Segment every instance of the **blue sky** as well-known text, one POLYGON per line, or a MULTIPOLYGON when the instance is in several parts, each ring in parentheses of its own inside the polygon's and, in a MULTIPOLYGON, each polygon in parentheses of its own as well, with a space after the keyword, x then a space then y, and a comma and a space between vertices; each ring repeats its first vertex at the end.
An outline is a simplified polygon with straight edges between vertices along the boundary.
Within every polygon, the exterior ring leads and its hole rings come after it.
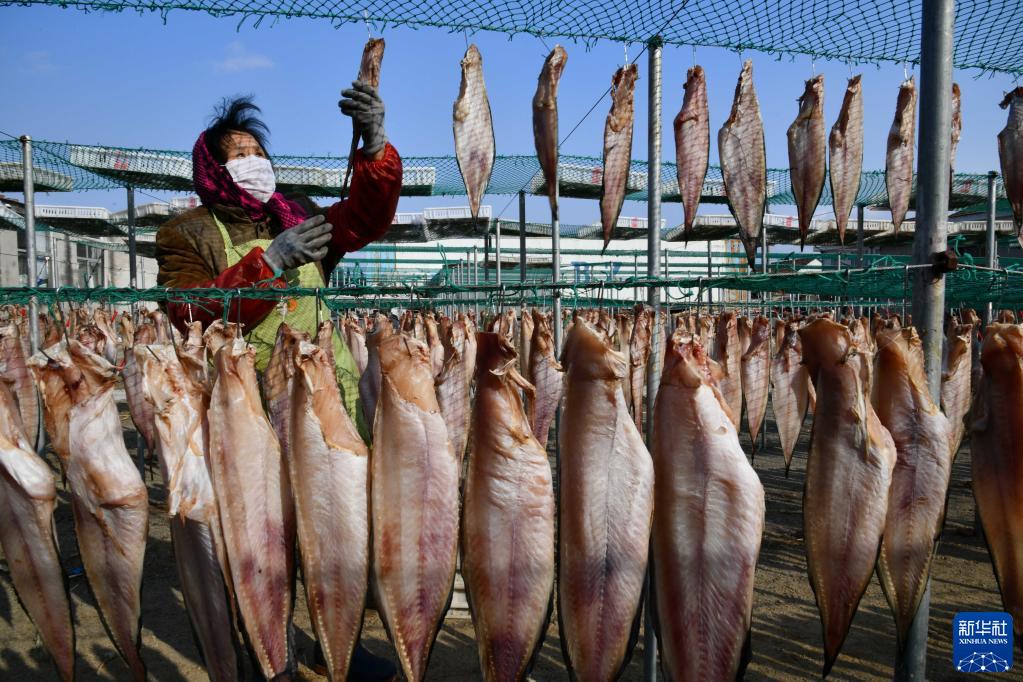
MULTIPOLYGON (((0 131, 45 139, 152 148, 189 149, 206 122, 216 101, 226 95, 253 93, 271 129, 271 153, 347 154, 351 125, 337 111, 338 91, 353 79, 368 29, 360 23, 333 29, 327 22, 305 19, 266 21, 258 28, 236 18, 214 18, 197 12, 174 11, 164 23, 157 14, 91 13, 47 7, 0 7, 0 59, 5 93, 0 104, 0 131)), ((707 70, 713 140, 728 113, 742 57, 751 57, 764 118, 769 166, 787 167, 785 131, 797 112, 796 100, 813 71, 825 74, 825 110, 828 129, 836 118, 849 73, 863 73, 865 108, 865 169, 883 169, 885 141, 903 72, 903 65, 853 65, 833 62, 698 48, 695 57, 707 70)), ((403 155, 452 155, 451 106, 459 86, 459 63, 467 37, 441 29, 388 28, 381 89, 386 105, 389 137, 403 155)), ((533 154, 530 103, 547 48, 535 37, 480 33, 468 37, 482 50, 499 154, 533 154)), ((996 134, 1005 125, 1005 112, 996 106, 1014 81, 1007 75, 977 77, 975 72, 955 73, 963 92, 964 130, 958 153, 958 170, 980 172, 998 168, 996 134)), ((620 43, 602 42, 588 50, 581 44, 562 42, 570 55, 558 98, 563 136, 586 112, 609 83, 625 52, 620 43)), ((672 159, 671 121, 681 104, 685 72, 695 59, 691 47, 664 48, 664 159, 672 159)), ((609 103, 605 98, 562 148, 565 153, 600 155, 602 131, 609 103)), ((645 56, 639 61, 633 158, 646 159, 647 65, 645 56)), ((89 192, 77 196, 43 195, 39 201, 124 207, 122 192, 89 192)), ((567 222, 591 222, 600 218, 596 202, 565 200, 561 218, 567 222)), ((399 211, 464 203, 457 198, 403 199, 399 211)), ((547 220, 545 199, 530 198, 529 219, 547 220)), ((622 215, 645 215, 645 204, 627 202, 622 215)), ((664 207, 670 225, 681 221, 681 206, 664 207)), ((487 197, 498 213, 511 197, 487 197)), ((633 58, 643 46, 629 45, 628 55, 633 58)), ((818 217, 830 216, 830 206, 821 206, 818 217)), ((514 201, 504 214, 510 218, 517 211, 514 201)), ((712 144, 711 161, 716 163, 716 144, 712 144)))

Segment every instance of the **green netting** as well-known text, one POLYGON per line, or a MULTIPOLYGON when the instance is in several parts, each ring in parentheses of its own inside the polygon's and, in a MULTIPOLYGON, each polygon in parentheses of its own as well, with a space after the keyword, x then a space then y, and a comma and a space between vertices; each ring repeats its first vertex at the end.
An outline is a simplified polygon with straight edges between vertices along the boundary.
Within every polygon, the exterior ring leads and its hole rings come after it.
MULTIPOLYGON (((855 62, 919 62, 921 0, 778 0, 774 2, 743 2, 719 0, 570 0, 562 3, 545 0, 438 0, 430 3, 394 0, 2 0, 0 5, 46 5, 108 11, 138 10, 166 13, 176 9, 202 11, 214 16, 255 17, 257 24, 267 17, 305 17, 327 19, 337 26, 347 23, 369 21, 381 30, 388 25, 433 26, 472 31, 481 30, 573 38, 589 44, 599 39, 641 43, 659 35, 668 44, 711 46, 785 54, 806 54, 855 62)), ((954 63, 957 67, 1019 73, 1023 66, 1023 27, 1017 19, 1020 8, 1017 0, 959 0, 956 4, 954 63)))
MULTIPOLYGON (((191 152, 89 145, 39 140, 33 142, 34 179, 36 191, 72 191, 121 188, 131 186, 141 189, 193 192, 191 152)), ((338 197, 346 166, 346 158, 330 156, 273 155, 279 189, 321 197, 338 197)), ((454 156, 404 156, 403 196, 465 196, 465 188, 454 156)), ((497 156, 488 194, 509 195, 522 191, 545 196, 546 187, 535 155, 497 156)), ((602 177, 602 161, 600 157, 564 155, 560 156, 560 196, 599 199, 602 177)), ((21 145, 16 139, 0 140, 0 191, 18 191, 22 189, 21 145)), ((956 173, 949 202, 952 207, 971 206, 987 198, 987 174, 956 173)), ((857 202, 866 205, 884 205, 887 201, 883 170, 864 171, 857 202)), ((768 203, 774 205, 794 205, 788 169, 768 170, 768 203)), ((644 161, 633 161, 627 185, 627 199, 644 200, 648 199, 648 164, 644 161)), ((726 200, 719 166, 709 167, 701 202, 725 204, 726 200)), ((679 202, 676 164, 665 161, 660 170, 660 192, 663 201, 679 202)), ((821 205, 831 204, 830 188, 825 184, 821 205)), ((999 198, 1006 196, 999 182, 999 198)))
MULTIPOLYGON (((227 311, 232 300, 240 298, 271 300, 301 296, 318 296, 332 309, 420 305, 429 306, 476 303, 516 303, 539 304, 552 299, 556 292, 562 299, 603 299, 603 292, 656 287, 674 292, 668 302, 696 304, 706 289, 721 289, 806 296, 821 300, 856 305, 874 301, 903 301, 911 298, 913 273, 918 266, 881 259, 869 268, 837 270, 805 268, 796 271, 754 275, 732 275, 709 277, 693 274, 661 278, 639 277, 583 282, 516 282, 472 285, 444 284, 420 286, 415 284, 282 289, 264 288, 227 289, 33 288, 24 287, 0 289, 0 303, 27 304, 33 296, 43 305, 64 303, 77 304, 89 302, 130 304, 149 301, 191 303, 201 307, 209 301, 219 301, 227 311)), ((968 264, 946 275, 946 307, 978 307, 988 303, 1002 308, 1023 309, 1023 271, 1017 264, 997 271, 968 264)))

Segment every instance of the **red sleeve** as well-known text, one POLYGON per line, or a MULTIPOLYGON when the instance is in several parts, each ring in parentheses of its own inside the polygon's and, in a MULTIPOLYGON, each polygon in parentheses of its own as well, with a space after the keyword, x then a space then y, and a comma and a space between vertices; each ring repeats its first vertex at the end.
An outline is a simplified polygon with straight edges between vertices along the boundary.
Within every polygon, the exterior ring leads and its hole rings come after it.
MULTIPOLYGON (((261 288, 282 288, 287 285, 283 278, 274 278, 273 271, 262 258, 263 248, 256 246, 237 263, 226 269, 213 279, 205 281, 176 284, 173 288, 217 288, 230 289, 257 286, 261 288)), ((204 328, 214 321, 223 317, 223 302, 219 299, 204 299, 194 303, 171 303, 166 307, 169 318, 183 333, 187 332, 187 325, 190 320, 200 320, 204 328)), ((231 321, 241 320, 244 330, 250 330, 260 323, 276 306, 277 300, 241 299, 234 298, 230 304, 229 317, 231 321)))
POLYGON ((395 148, 388 143, 381 158, 377 160, 368 160, 360 148, 354 156, 350 193, 348 198, 327 208, 327 219, 334 227, 330 249, 323 262, 325 276, 329 276, 330 272, 345 253, 358 250, 382 237, 391 226, 397 206, 402 183, 402 161, 395 148))

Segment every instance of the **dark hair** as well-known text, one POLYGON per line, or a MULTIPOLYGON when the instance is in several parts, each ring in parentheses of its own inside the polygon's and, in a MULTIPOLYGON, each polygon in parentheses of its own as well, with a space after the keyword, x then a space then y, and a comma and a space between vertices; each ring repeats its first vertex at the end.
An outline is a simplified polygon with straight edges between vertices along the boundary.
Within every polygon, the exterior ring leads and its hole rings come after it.
POLYGON ((225 160, 225 154, 222 146, 224 138, 235 132, 242 132, 252 135, 266 153, 267 153, 269 128, 258 116, 262 111, 253 101, 253 96, 238 96, 232 99, 225 97, 216 107, 209 126, 205 132, 205 143, 211 154, 222 164, 225 160))

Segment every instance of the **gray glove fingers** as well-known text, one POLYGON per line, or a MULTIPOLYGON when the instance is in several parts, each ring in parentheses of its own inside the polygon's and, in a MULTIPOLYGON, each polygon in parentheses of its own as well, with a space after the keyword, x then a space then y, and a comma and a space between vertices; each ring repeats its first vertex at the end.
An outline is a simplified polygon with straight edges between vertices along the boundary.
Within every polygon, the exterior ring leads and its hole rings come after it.
POLYGON ((291 229, 299 232, 300 233, 312 229, 321 225, 325 222, 326 218, 322 214, 318 214, 308 218, 291 229))
POLYGON ((311 262, 323 260, 328 252, 328 248, 324 247, 311 253, 311 262))
POLYGON ((303 245, 306 250, 316 250, 329 244, 332 238, 331 232, 328 232, 324 234, 317 234, 314 238, 306 240, 303 245))
POLYGON ((375 99, 379 99, 377 88, 374 87, 368 83, 363 81, 353 81, 351 89, 359 91, 368 95, 375 99))
POLYGON ((364 92, 356 90, 346 90, 341 93, 347 99, 366 104, 372 104, 379 101, 379 98, 364 92))

